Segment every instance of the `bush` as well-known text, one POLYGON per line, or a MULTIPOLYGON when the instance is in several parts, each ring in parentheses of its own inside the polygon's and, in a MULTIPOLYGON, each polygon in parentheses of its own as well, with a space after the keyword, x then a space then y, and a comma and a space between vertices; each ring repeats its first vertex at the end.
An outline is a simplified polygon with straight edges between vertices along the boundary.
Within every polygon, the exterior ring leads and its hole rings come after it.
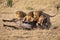
POLYGON ((7 0, 7 5, 8 7, 12 7, 12 2, 14 1, 10 0, 7 0))

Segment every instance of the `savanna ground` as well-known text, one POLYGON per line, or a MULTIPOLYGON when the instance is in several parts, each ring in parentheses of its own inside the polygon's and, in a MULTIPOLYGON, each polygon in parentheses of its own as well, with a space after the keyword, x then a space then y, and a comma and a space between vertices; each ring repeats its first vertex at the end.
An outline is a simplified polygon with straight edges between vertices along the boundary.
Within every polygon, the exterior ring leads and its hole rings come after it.
POLYGON ((3 27, 3 24, 7 24, 11 25, 9 24, 14 25, 16 24, 12 22, 12 23, 7 22, 5 23, 1 20, 4 19, 12 19, 16 17, 15 14, 16 11, 18 10, 23 11, 27 13, 32 10, 42 10, 42 8, 44 12, 50 15, 54 15, 57 11, 56 9, 56 5, 59 4, 60 6, 60 0, 13 0, 13 7, 11 8, 6 6, 6 0, 0 0, 0 40, 60 40, 60 8, 58 14, 54 17, 49 18, 51 19, 51 21, 52 25, 49 30, 44 29, 44 30, 39 29, 29 30, 24 30, 20 29, 18 30, 8 27, 3 27), (57 27, 55 30, 54 27, 57 27))

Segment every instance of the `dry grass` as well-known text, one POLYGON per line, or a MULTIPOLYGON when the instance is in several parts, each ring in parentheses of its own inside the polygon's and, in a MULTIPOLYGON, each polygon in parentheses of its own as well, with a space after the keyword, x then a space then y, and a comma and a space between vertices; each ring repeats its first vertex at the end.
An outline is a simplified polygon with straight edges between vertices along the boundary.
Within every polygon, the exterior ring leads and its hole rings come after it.
MULTIPOLYGON (((14 5, 13 6, 12 8, 8 7, 5 6, 4 2, 2 3, 3 5, 0 4, 0 40, 60 40, 60 9, 59 9, 59 13, 57 14, 58 15, 52 18, 50 18, 51 20, 52 25, 51 27, 50 30, 46 30, 46 29, 45 30, 41 30, 41 29, 39 30, 39 29, 34 29, 34 30, 22 30, 22 29, 19 29, 19 30, 13 29, 14 28, 4 27, 2 26, 4 24, 4 22, 2 22, 2 19, 12 19, 12 18, 15 18, 15 13, 17 10, 21 10, 27 13, 28 12, 31 11, 30 9, 32 9, 33 8, 34 10, 40 10, 40 9, 44 9, 44 12, 51 15, 54 15, 56 13, 56 8, 55 8, 56 4, 60 4, 60 0, 26 0, 24 1, 24 0, 19 0, 18 1, 16 0, 15 1, 13 0, 14 5), (58 27, 56 29, 53 29, 54 27, 58 27), (26 7, 28 7, 26 8, 26 7), (27 8, 29 8, 27 9, 27 8), (29 9, 29 10, 28 9, 29 9)), ((5 24, 11 24, 12 25, 13 24, 14 25, 15 23, 5 23, 5 24)))

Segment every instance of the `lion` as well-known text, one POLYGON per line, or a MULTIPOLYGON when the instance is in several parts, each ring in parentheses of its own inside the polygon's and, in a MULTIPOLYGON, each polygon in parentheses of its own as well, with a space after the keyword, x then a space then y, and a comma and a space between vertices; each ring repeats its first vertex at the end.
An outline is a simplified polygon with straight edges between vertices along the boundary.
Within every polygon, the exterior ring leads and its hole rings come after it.
POLYGON ((33 14, 30 12, 28 13, 26 13, 26 15, 23 19, 23 21, 28 22, 32 22, 33 20, 33 16, 32 18, 33 14))
POLYGON ((22 20, 26 15, 27 14, 22 11, 17 11, 16 13, 16 17, 21 19, 22 20))
POLYGON ((57 8, 57 13, 56 14, 52 16, 43 12, 44 11, 40 11, 40 15, 39 13, 40 17, 39 16, 38 20, 36 24, 38 26, 43 29, 45 29, 43 28, 49 29, 51 25, 50 18, 51 17, 55 17, 57 15, 58 11, 58 10, 57 8))
POLYGON ((49 26, 48 22, 50 23, 50 20, 49 22, 47 18, 48 17, 46 17, 43 15, 41 15, 37 21, 36 25, 40 28, 44 29, 45 28, 49 26))
POLYGON ((38 14, 40 14, 39 11, 33 11, 34 22, 35 21, 37 21, 40 15, 38 14))
POLYGON ((36 22, 34 20, 33 15, 33 11, 30 11, 30 12, 26 14, 27 15, 23 18, 23 22, 25 26, 27 25, 31 25, 28 27, 32 29, 35 28, 36 22))
POLYGON ((3 19, 3 22, 13 22, 17 21, 17 19, 21 20, 27 15, 22 11, 16 11, 15 16, 16 14, 16 18, 10 19, 12 20, 7 20, 3 19))

